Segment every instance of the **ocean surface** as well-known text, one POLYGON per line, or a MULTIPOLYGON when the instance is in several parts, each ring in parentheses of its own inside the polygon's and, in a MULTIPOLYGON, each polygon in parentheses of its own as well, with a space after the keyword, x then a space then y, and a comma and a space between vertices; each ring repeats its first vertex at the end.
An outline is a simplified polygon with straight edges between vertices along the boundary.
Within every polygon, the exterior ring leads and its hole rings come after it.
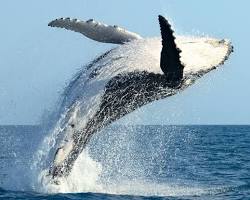
POLYGON ((0 126, 0 199, 88 199, 92 200, 99 199, 250 199, 250 126, 157 126, 120 126, 116 125, 107 128, 93 137, 87 148, 89 158, 82 162, 78 162, 79 167, 72 183, 77 185, 78 190, 66 191, 62 193, 51 193, 50 190, 41 192, 38 186, 34 184, 38 178, 32 166, 36 159, 35 152, 39 151, 39 146, 45 135, 40 126, 0 126), (88 163, 89 168, 83 167, 84 163, 88 163))

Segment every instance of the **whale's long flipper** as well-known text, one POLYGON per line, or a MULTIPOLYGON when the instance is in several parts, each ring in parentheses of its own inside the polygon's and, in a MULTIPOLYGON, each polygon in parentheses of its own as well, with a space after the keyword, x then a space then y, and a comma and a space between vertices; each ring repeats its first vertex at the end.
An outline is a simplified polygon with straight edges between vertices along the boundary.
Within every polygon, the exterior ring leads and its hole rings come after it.
POLYGON ((161 53, 160 66, 162 70, 166 76, 168 82, 176 82, 180 81, 183 77, 183 70, 184 66, 181 64, 180 57, 181 50, 177 47, 175 42, 175 38, 173 34, 173 29, 172 31, 171 26, 168 22, 163 16, 159 15, 159 22, 161 31, 162 41, 162 49, 161 53))
POLYGON ((108 43, 123 44, 132 40, 139 39, 143 38, 141 36, 135 33, 126 30, 120 27, 113 25, 115 26, 111 26, 98 22, 97 22, 92 19, 86 21, 82 21, 77 19, 64 18, 60 18, 52 21, 47 26, 64 28, 70 30, 81 33, 82 34, 89 38, 94 40, 100 42, 108 43))

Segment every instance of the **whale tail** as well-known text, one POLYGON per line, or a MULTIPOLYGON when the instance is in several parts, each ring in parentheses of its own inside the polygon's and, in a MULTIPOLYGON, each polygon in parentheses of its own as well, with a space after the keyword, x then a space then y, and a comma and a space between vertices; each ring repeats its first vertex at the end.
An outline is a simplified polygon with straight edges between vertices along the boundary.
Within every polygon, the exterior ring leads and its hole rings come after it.
POLYGON ((180 55, 181 51, 176 45, 175 41, 175 37, 173 34, 173 29, 172 31, 171 26, 169 23, 163 16, 159 15, 158 17, 160 26, 162 41, 162 49, 161 53, 160 66, 166 77, 168 83, 173 84, 180 81, 183 77, 183 70, 184 66, 182 64, 180 60, 180 55))

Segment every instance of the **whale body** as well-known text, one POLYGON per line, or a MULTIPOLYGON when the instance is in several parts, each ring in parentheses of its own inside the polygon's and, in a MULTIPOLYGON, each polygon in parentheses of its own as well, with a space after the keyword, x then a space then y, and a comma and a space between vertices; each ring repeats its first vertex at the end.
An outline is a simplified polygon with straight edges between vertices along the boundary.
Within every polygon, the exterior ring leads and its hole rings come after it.
POLYGON ((79 155, 86 146, 92 135, 96 133, 111 123, 119 119, 125 115, 148 103, 174 95, 182 91, 191 85, 198 79, 212 70, 223 64, 232 51, 232 44, 227 40, 221 40, 213 38, 203 37, 174 36, 170 25, 164 17, 159 16, 162 37, 148 38, 143 38, 137 34, 125 30, 121 32, 114 28, 112 34, 103 38, 99 32, 110 33, 111 28, 100 23, 95 26, 81 21, 84 25, 76 25, 77 21, 67 18, 51 21, 50 26, 62 27, 79 32, 92 39, 103 42, 122 44, 104 53, 82 68, 67 86, 63 94, 60 107, 60 114, 56 125, 58 128, 56 146, 48 174, 54 179, 58 179, 69 174, 75 162, 79 155))

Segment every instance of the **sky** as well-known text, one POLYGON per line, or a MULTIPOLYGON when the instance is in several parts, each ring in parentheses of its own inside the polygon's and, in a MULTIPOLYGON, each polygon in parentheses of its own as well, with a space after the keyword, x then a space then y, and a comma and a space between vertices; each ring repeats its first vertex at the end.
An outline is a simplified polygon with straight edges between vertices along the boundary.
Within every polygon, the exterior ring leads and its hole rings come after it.
POLYGON ((219 0, 202 1, 196 0, 183 1, 179 0, 156 0, 152 1, 138 0, 119 1, 115 0, 74 0, 70 1, 48 0, 39 1, 29 0, 9 0, 0 2, 0 23, 1 27, 0 38, 0 125, 11 124, 39 124, 44 112, 52 110, 64 88, 75 73, 84 65, 103 52, 115 46, 114 45, 95 42, 76 33, 48 27, 48 22, 59 17, 70 17, 85 20, 92 18, 110 25, 116 24, 134 32, 138 33, 144 37, 160 36, 160 32, 157 18, 158 14, 165 16, 173 25, 176 35, 206 35, 218 38, 227 38, 231 40, 234 46, 234 52, 223 67, 210 73, 198 81, 191 87, 179 94, 172 97, 154 102, 141 108, 118 121, 118 123, 133 124, 250 124, 250 100, 249 77, 250 73, 249 58, 249 41, 250 29, 248 21, 250 17, 249 11, 250 1, 246 0, 219 0))

